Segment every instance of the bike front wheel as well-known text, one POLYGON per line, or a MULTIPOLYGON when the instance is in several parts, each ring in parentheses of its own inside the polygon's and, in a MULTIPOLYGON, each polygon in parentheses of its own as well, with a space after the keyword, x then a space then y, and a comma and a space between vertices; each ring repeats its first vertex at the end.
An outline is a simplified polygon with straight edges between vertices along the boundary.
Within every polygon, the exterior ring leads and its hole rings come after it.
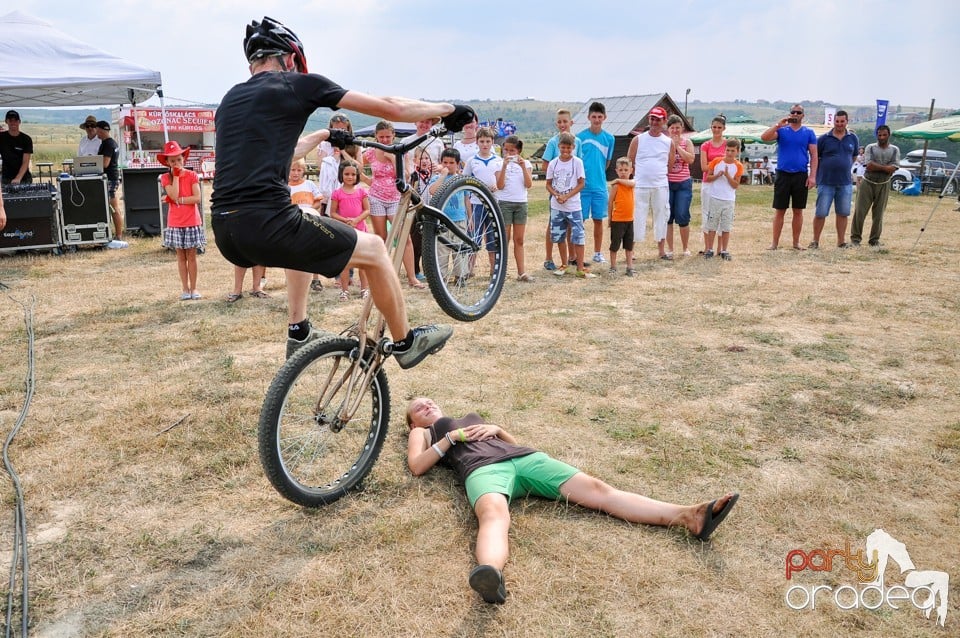
POLYGON ((284 364, 269 387, 261 412, 258 435, 260 459, 267 477, 278 492, 291 501, 304 507, 318 507, 331 503, 357 487, 370 471, 380 453, 387 433, 390 413, 390 397, 385 372, 380 368, 364 388, 357 386, 366 375, 368 364, 365 360, 357 361, 358 340, 332 336, 305 346, 284 364), (355 411, 348 408, 359 392, 363 395, 355 411))
POLYGON ((423 269, 432 294, 440 308, 451 317, 460 321, 476 321, 491 311, 500 297, 505 280, 507 264, 507 250, 505 229, 498 203, 485 185, 474 177, 460 176, 446 181, 430 199, 430 207, 440 211, 472 240, 472 245, 456 235, 441 221, 422 214, 422 255, 423 269))

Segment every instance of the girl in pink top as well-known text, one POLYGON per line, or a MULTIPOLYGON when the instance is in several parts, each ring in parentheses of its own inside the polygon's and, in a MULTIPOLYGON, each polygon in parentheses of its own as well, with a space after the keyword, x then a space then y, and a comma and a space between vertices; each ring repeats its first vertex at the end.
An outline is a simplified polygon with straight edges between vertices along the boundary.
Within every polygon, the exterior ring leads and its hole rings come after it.
POLYGON ((684 256, 690 256, 688 248, 690 213, 690 208, 693 196, 693 182, 690 172, 690 166, 695 158, 691 143, 682 138, 684 127, 682 118, 674 114, 667 119, 668 134, 673 143, 674 155, 668 169, 667 175, 669 191, 670 215, 667 224, 667 254, 672 255, 674 247, 674 225, 678 226, 684 256))
MULTIPOLYGON (((702 174, 707 174, 709 163, 715 159, 725 157, 726 140, 723 136, 726 122, 725 116, 721 114, 713 118, 711 125, 712 139, 700 145, 700 161, 702 174)), ((709 207, 709 200, 710 184, 704 179, 701 184, 702 218, 702 230, 706 225, 707 214, 709 207)), ((707 233, 703 231, 704 246, 706 247, 707 233)))
MULTIPOLYGON (((329 213, 330 217, 351 226, 362 233, 366 231, 365 219, 371 214, 370 201, 365 190, 357 186, 359 179, 360 171, 358 165, 350 160, 346 160, 340 164, 338 178, 342 185, 331 194, 329 213)), ((340 295, 340 301, 346 301, 349 297, 350 268, 346 268, 339 276, 341 290, 340 295)), ((361 288, 359 297, 366 298, 369 294, 369 289, 365 272, 359 268, 359 276, 361 288)))
POLYGON ((202 219, 197 205, 201 198, 199 179, 195 172, 184 167, 185 161, 189 156, 190 148, 183 149, 176 141, 166 142, 162 152, 157 154, 157 161, 171 169, 166 173, 162 174, 160 179, 168 206, 168 215, 167 226, 164 231, 164 245, 176 251, 179 274, 182 286, 181 300, 199 300, 202 296, 196 288, 197 272, 197 249, 205 246, 206 242, 202 219))
MULTIPOLYGON (((387 223, 393 221, 397 211, 400 195, 396 188, 396 172, 394 156, 377 149, 368 149, 363 155, 365 161, 371 168, 372 178, 360 172, 360 180, 369 185, 370 216, 374 232, 386 242, 387 236, 387 223)), ((426 288, 415 276, 413 246, 409 238, 403 254, 403 263, 409 287, 420 289, 426 288)), ((394 125, 382 120, 375 125, 375 135, 378 143, 387 145, 393 144, 395 136, 394 125)), ((405 168, 406 175, 410 172, 409 168, 405 168)))

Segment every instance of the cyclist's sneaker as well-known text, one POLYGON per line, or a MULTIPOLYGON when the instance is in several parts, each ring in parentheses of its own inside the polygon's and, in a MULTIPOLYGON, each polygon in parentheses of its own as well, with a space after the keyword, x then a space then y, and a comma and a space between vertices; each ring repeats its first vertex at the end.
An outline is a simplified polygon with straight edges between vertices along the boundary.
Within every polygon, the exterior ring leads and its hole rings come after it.
POLYGON ((288 359, 294 355, 298 350, 308 343, 321 337, 322 333, 310 326, 309 330, 305 339, 301 341, 292 338, 288 336, 287 340, 286 357, 288 359))
POLYGON ((483 599, 486 603, 495 604, 501 604, 505 602, 507 593, 503 579, 502 573, 491 565, 479 565, 470 572, 468 581, 470 585, 483 599))
POLYGON ((558 268, 552 260, 548 260, 543 263, 543 268, 548 271, 554 271, 558 268))
POLYGON ((426 357, 441 350, 453 333, 453 329, 449 326, 443 325, 425 325, 412 329, 413 343, 406 349, 402 351, 394 350, 394 357, 402 369, 408 369, 416 365, 426 357))

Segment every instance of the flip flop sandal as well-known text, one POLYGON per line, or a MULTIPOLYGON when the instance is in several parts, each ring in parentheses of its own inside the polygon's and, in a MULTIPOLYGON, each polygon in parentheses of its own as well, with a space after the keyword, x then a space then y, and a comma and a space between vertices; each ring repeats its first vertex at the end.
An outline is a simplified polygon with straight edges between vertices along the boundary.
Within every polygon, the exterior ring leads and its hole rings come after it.
POLYGON ((704 519, 703 527, 700 532, 695 537, 702 542, 706 542, 719 525, 727 516, 733 508, 739 498, 739 493, 735 493, 721 510, 715 514, 713 510, 717 500, 712 501, 708 506, 704 519))
POLYGON ((242 299, 242 293, 231 293, 226 297, 226 301, 229 303, 233 303, 242 299))
POLYGON ((261 290, 259 291, 254 291, 248 292, 249 296, 262 299, 269 298, 270 295, 261 290))

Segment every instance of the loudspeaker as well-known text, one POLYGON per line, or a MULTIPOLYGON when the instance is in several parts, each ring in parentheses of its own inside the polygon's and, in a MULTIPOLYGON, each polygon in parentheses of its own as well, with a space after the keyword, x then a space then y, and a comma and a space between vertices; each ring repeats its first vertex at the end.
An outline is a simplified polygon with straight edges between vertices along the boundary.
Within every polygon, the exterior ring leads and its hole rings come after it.
POLYGON ((145 235, 154 236, 161 234, 164 223, 165 213, 158 191, 158 177, 170 169, 164 167, 154 168, 123 169, 123 178, 125 226, 128 231, 136 231, 145 235))
POLYGON ((51 248, 59 245, 59 236, 56 226, 56 201, 52 193, 48 191, 25 196, 5 194, 4 206, 7 217, 7 224, 0 233, 0 249, 32 249, 51 248))
POLYGON ((60 195, 60 219, 61 237, 63 245, 104 244, 110 241, 110 217, 106 176, 89 176, 72 178, 58 178, 58 188, 60 195))

